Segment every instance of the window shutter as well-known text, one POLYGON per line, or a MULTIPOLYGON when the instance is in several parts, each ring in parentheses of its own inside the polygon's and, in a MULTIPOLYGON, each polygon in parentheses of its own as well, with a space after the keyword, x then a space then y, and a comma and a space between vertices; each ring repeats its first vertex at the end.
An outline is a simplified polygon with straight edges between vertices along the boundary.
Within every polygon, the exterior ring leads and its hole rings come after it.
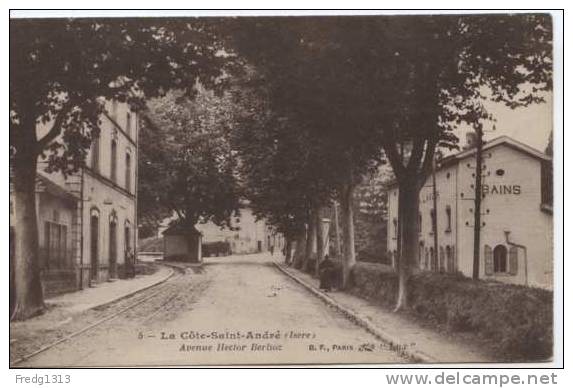
POLYGON ((512 246, 509 251, 509 273, 512 275, 517 275, 518 271, 518 251, 517 247, 513 246, 512 246))
POLYGON ((440 272, 444 272, 445 270, 445 254, 444 249, 441 245, 439 249, 440 250, 439 255, 439 268, 440 272))
POLYGON ((457 272, 458 270, 458 264, 456 255, 456 251, 455 246, 452 246, 451 251, 453 265, 452 266, 452 272, 457 272))
POLYGON ((485 245, 484 249, 485 261, 485 274, 489 276, 493 275, 494 269, 493 253, 492 249, 489 245, 485 245))

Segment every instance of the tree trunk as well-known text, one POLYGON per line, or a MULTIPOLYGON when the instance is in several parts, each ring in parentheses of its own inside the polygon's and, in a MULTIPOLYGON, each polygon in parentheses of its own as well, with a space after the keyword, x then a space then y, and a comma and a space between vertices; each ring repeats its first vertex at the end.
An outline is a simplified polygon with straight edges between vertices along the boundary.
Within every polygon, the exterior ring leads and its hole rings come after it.
POLYGON ((35 151, 36 137, 35 139, 35 124, 31 129, 25 128, 19 128, 24 132, 28 132, 26 138, 22 140, 17 152, 14 156, 12 169, 13 177, 15 247, 15 266, 14 271, 15 291, 15 304, 12 319, 23 320, 41 313, 45 307, 43 299, 43 293, 40 275, 38 232, 35 191, 35 182, 37 163, 37 155, 35 151))
POLYGON ((310 272, 313 269, 311 260, 316 257, 316 220, 315 213, 316 211, 313 207, 310 212, 308 227, 308 234, 306 242, 306 248, 303 268, 306 272, 310 272))
POLYGON ((401 240, 397 242, 400 244, 400 253, 398 265, 398 272, 399 286, 397 302, 395 311, 403 310, 408 308, 408 283, 411 273, 411 269, 416 260, 419 240, 418 231, 419 195, 420 187, 415 180, 404 181, 399 184, 399 213, 400 219, 399 224, 401 240))
POLYGON ((286 236, 285 249, 285 264, 289 265, 291 264, 292 256, 292 239, 289 235, 287 238, 286 236))
POLYGON ((341 215, 343 227, 343 248, 344 252, 343 259, 342 289, 346 288, 350 286, 350 276, 352 269, 356 263, 355 250, 354 220, 353 215, 353 205, 354 185, 351 181, 342 187, 341 194, 341 215))
POLYGON ((324 228, 322 220, 322 208, 317 206, 315 213, 316 236, 317 244, 317 252, 314 270, 314 275, 318 277, 319 273, 319 266, 324 257, 325 253, 324 238, 324 228))
POLYGON ((303 264, 305 254, 306 244, 306 230, 302 227, 297 236, 293 263, 295 268, 301 269, 303 264))

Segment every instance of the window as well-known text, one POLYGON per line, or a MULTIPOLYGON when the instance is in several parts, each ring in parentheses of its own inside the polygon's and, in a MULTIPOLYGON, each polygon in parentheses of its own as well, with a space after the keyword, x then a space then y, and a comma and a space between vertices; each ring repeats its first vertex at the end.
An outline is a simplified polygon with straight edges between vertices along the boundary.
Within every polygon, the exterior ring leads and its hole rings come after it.
POLYGON ((132 138, 131 129, 131 114, 132 113, 128 112, 126 114, 126 132, 130 138, 131 136, 132 138))
POLYGON ((434 249, 433 247, 430 247, 429 253, 430 259, 430 270, 435 271, 436 269, 436 261, 434 249))
POLYGON ((131 192, 131 157, 129 153, 126 153, 125 162, 125 187, 128 192, 131 192))
POLYGON ((111 115, 112 119, 115 120, 117 119, 117 101, 113 100, 112 102, 111 115))
POLYGON ((117 179, 117 144, 116 140, 112 140, 111 145, 111 168, 110 179, 115 182, 117 179))
POLYGON ((100 151, 99 147, 100 143, 99 134, 98 137, 97 137, 93 139, 92 148, 91 163, 91 167, 95 172, 99 172, 99 155, 100 151))
POLYGON ((446 247, 446 254, 447 268, 447 272, 453 273, 456 271, 452 247, 448 244, 446 247))
POLYGON ((503 245, 497 245, 493 251, 493 259, 494 273, 507 273, 507 252, 507 248, 503 245))
POLYGON ((398 233, 398 222, 396 218, 394 218, 393 221, 394 235, 394 239, 397 239, 398 233))
POLYGON ((423 219, 422 218, 422 214, 423 213, 419 212, 418 217, 418 233, 421 234, 422 232, 422 223, 423 219))
POLYGON ((68 257, 67 248, 67 226, 53 222, 47 221, 46 220, 44 228, 44 247, 43 247, 45 259, 45 269, 56 268, 62 268, 66 266, 68 257))
POLYGON ((446 232, 451 232, 451 208, 448 204, 448 206, 446 206, 446 232))
POLYGON ((434 233, 435 231, 435 212, 433 208, 430 212, 431 228, 431 232, 429 233, 434 233))

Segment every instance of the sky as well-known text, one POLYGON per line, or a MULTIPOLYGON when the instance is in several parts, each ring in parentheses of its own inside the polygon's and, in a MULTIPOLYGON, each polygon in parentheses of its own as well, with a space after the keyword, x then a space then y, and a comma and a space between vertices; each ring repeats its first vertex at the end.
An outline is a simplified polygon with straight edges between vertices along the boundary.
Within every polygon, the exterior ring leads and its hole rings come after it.
MULTIPOLYGON (((500 103, 491 102, 484 104, 489 112, 493 114, 497 121, 496 123, 488 123, 484 124, 484 138, 486 141, 501 136, 509 136, 538 150, 544 152, 548 142, 553 125, 553 106, 552 95, 547 95, 545 103, 538 104, 534 104, 524 108, 517 108, 513 110, 500 103), (496 130, 491 131, 493 124, 495 124, 496 130)), ((460 145, 465 144, 466 132, 471 129, 467 126, 460 126, 456 133, 460 140, 460 145)))

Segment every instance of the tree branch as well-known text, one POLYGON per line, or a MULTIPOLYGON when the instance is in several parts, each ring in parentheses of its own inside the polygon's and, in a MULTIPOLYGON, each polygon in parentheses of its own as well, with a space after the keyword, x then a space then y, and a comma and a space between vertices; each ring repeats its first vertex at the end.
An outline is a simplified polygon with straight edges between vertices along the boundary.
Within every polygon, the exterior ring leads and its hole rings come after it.
POLYGON ((58 113, 51 128, 48 133, 41 138, 38 142, 38 151, 40 152, 48 146, 53 140, 59 136, 61 132, 62 126, 66 119, 68 114, 73 108, 73 104, 69 101, 64 104, 62 108, 58 113))
POLYGON ((401 157, 398 153, 396 149, 396 144, 392 142, 387 142, 383 144, 384 150, 389 160, 393 170, 398 180, 400 179, 403 174, 404 169, 404 165, 402 163, 401 157))
POLYGON ((437 139, 432 137, 432 138, 428 140, 426 147, 426 151, 424 157, 420 174, 421 182, 420 184, 424 184, 427 177, 432 169, 435 152, 437 141, 437 139))

